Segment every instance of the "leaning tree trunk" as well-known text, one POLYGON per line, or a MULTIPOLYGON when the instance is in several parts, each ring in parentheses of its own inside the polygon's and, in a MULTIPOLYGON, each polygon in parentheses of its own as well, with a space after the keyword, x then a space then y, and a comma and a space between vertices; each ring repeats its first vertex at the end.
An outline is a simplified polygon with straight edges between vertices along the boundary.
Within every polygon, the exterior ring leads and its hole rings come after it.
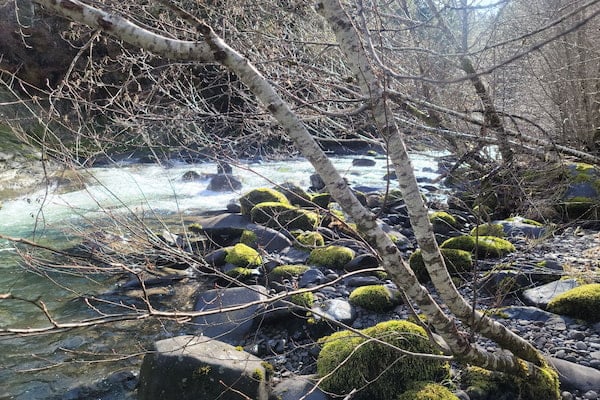
MULTIPOLYGON (((490 353, 470 343, 466 335, 459 330, 450 316, 446 315, 424 287, 420 285, 414 274, 401 257, 399 250, 378 223, 376 216, 362 206, 339 173, 297 116, 278 94, 272 86, 248 60, 231 48, 215 33, 211 27, 187 14, 188 21, 202 34, 202 42, 181 41, 160 36, 146 30, 125 19, 101 11, 76 0, 34 0, 38 3, 63 15, 107 32, 123 40, 173 59, 196 60, 200 62, 218 62, 236 74, 282 126, 298 148, 311 163, 324 180, 330 193, 357 224, 359 230, 377 251, 383 262, 383 266, 398 286, 427 315, 428 320, 449 346, 454 356, 461 360, 488 368, 523 376, 527 374, 535 377, 540 370, 507 352, 490 353)), ((322 0, 317 7, 331 24, 344 51, 348 56, 348 62, 369 95, 374 118, 382 135, 390 141, 389 151, 400 179, 400 183, 406 202, 410 207, 412 224, 419 239, 429 271, 447 303, 461 319, 465 319, 466 304, 456 290, 449 277, 432 234, 431 226, 427 217, 427 209, 422 201, 405 147, 385 100, 381 86, 366 62, 365 55, 360 46, 357 33, 337 0, 322 0)), ((477 313, 475 323, 483 328, 482 332, 524 359, 539 365, 545 364, 537 351, 527 342, 512 334, 501 325, 477 313)))

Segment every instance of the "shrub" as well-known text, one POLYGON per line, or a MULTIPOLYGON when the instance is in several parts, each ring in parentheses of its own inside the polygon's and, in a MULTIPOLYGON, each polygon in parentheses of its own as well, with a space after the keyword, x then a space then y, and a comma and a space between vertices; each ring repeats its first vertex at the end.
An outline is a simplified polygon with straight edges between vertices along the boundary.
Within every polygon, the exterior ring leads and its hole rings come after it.
POLYGON ((241 213, 245 215, 249 215, 253 207, 260 203, 267 202, 277 202, 287 204, 289 204, 289 202, 285 195, 281 193, 276 190, 268 188, 257 188, 245 194, 239 199, 241 208, 241 213))
MULTIPOLYGON (((368 399, 389 400, 394 399, 405 391, 412 382, 419 380, 436 381, 447 377, 449 369, 447 363, 441 361, 401 355, 383 344, 368 340, 349 331, 340 331, 320 340, 323 345, 317 360, 317 372, 322 379, 321 386, 323 390, 339 395, 345 395, 355 388, 360 389, 353 399, 368 399)), ((381 323, 373 327, 364 329, 361 333, 409 351, 421 353, 439 354, 428 340, 425 330, 417 325, 407 321, 394 320, 381 323)))
POLYGON ((349 301, 353 304, 375 312, 382 312, 390 309, 396 306, 398 302, 389 289, 383 285, 368 285, 366 286, 359 287, 353 290, 349 297, 349 301))
POLYGON ((573 317, 593 322, 600 322, 600 314, 598 310, 600 307, 600 283, 594 283, 580 286, 567 291, 557 296, 550 301, 547 306, 548 310, 554 313, 573 317))
POLYGON ((504 239, 492 236, 482 236, 476 237, 468 235, 463 235, 448 239, 439 246, 442 248, 448 248, 459 249, 471 252, 475 252, 477 249, 477 254, 479 258, 496 257, 501 257, 516 250, 512 243, 504 239))
MULTIPOLYGON (((445 262, 447 268, 450 274, 459 274, 471 271, 473 266, 473 260, 472 262, 471 252, 459 249, 441 248, 440 250, 445 262)), ((417 249, 409 258, 409 264, 420 283, 425 283, 430 281, 430 277, 424 263, 421 250, 417 249)))
POLYGON ((411 385, 409 390, 405 392, 396 399, 398 400, 460 400, 458 397, 445 387, 439 384, 431 382, 416 382, 411 385))
POLYGON ((283 227, 289 230, 297 229, 309 231, 314 230, 317 226, 319 221, 319 217, 316 213, 298 208, 288 204, 279 202, 263 202, 253 207, 251 211, 251 220, 256 223, 265 225, 276 229, 283 227))
POLYGON ((259 253, 254 249, 242 243, 239 243, 234 246, 225 249, 227 254, 225 258, 226 262, 234 265, 243 267, 252 266, 258 266, 262 265, 262 259, 259 253))
POLYGON ((355 257, 355 253, 352 249, 342 246, 331 245, 326 247, 316 248, 311 251, 307 263, 335 269, 341 269, 350 261, 355 257))

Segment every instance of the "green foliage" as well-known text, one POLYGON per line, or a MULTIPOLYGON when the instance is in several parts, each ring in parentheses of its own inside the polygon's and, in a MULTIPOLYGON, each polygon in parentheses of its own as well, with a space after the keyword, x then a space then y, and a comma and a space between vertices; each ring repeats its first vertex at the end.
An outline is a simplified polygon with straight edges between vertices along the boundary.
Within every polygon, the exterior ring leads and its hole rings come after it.
POLYGON ((242 243, 239 243, 234 246, 225 249, 227 253, 225 260, 226 262, 234 265, 243 267, 252 266, 258 266, 262 265, 262 259, 259 253, 254 249, 242 243))
POLYGON ((341 269, 350 261, 355 257, 355 253, 352 249, 342 246, 331 245, 326 247, 316 248, 311 251, 308 259, 308 263, 334 269, 341 269))
POLYGON ((600 314, 598 311, 600 308, 600 283, 593 283, 580 286, 567 291, 557 296, 550 301, 548 305, 548 310, 554 313, 574 317, 592 322, 596 322, 600 321, 600 314))
POLYGON ((504 229, 502 224, 494 223, 487 223, 485 224, 479 225, 473 228, 470 232, 470 236, 493 236, 501 238, 505 237, 504 229))
POLYGON ((277 229, 283 227, 289 230, 298 229, 307 231, 314 230, 317 226, 319 222, 319 216, 314 212, 298 208, 288 204, 279 202, 263 202, 253 207, 251 211, 251 220, 256 223, 265 225, 269 227, 277 229))
POLYGON ((282 265, 276 267, 269 273, 269 277, 275 281, 281 281, 285 279, 295 278, 299 276, 311 268, 305 265, 282 265))
MULTIPOLYGON (((445 248, 439 248, 444 260, 447 268, 450 274, 459 274, 471 271, 473 266, 471 252, 459 249, 445 248)), ((425 283, 430 281, 430 277, 424 263, 422 253, 420 249, 418 249, 409 257, 409 264, 420 283, 425 283)))
POLYGON ((383 285, 369 285, 365 286, 359 287, 352 291, 349 297, 349 302, 353 304, 375 312, 383 312, 395 307, 398 303, 389 289, 383 285))
POLYGON ((244 215, 250 215, 252 208, 258 204, 265 202, 276 202, 290 205, 289 202, 285 195, 281 193, 276 190, 269 188, 257 188, 245 194, 239 199, 241 208, 241 213, 244 215))
POLYGON ((469 367, 464 370, 461 376, 461 385, 469 396, 473 399, 486 398, 492 398, 499 393, 514 394, 514 398, 521 400, 557 400, 561 398, 559 388, 559 382, 557 372, 548 366, 543 366, 536 374, 532 374, 527 365, 522 362, 520 372, 514 375, 510 375, 499 372, 490 371, 479 367, 469 367))
POLYGON ((297 293, 290 296, 290 301, 298 306, 310 309, 314 303, 315 299, 314 294, 311 292, 306 292, 302 293, 297 293))
POLYGON ((413 383, 408 390, 398 397, 397 400, 460 400, 458 397, 445 387, 439 384, 431 382, 424 382, 422 381, 413 383))
MULTIPOLYGON (((367 399, 390 400, 395 399, 406 390, 411 383, 418 380, 437 381, 447 377, 449 370, 447 363, 441 361, 401 355, 385 345, 368 340, 349 331, 341 331, 319 340, 323 345, 317 360, 317 372, 322 379, 321 386, 323 390, 340 395, 348 394, 353 388, 361 389, 353 399, 362 400, 367 399)), ((361 333, 409 351, 420 353, 439 354, 428 340, 425 330, 417 325, 407 321, 394 320, 381 323, 373 327, 364 329, 361 333)))
POLYGON ((324 246, 324 238, 320 233, 316 232, 302 232, 295 235, 295 237, 301 248, 308 248, 324 246))
POLYGON ((481 258, 494 257, 501 257, 509 253, 516 251, 515 247, 508 241, 504 239, 492 236, 483 236, 475 237, 468 234, 448 239, 441 244, 440 248, 450 248, 459 249, 471 252, 477 251, 477 255, 481 258))

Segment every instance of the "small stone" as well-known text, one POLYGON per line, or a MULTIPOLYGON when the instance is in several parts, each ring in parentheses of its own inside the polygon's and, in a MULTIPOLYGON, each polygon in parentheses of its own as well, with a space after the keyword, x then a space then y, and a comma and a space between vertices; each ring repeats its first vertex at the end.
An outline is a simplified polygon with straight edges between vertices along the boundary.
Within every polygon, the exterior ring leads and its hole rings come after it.
POLYGON ((579 350, 587 350, 588 347, 586 343, 581 341, 577 341, 579 342, 576 342, 575 347, 579 350))
POLYGON ((592 390, 590 390, 584 394, 583 398, 587 400, 597 400, 599 396, 598 393, 592 390))
POLYGON ((574 400, 575 398, 572 393, 571 393, 567 391, 563 391, 561 394, 561 396, 562 400, 574 400))

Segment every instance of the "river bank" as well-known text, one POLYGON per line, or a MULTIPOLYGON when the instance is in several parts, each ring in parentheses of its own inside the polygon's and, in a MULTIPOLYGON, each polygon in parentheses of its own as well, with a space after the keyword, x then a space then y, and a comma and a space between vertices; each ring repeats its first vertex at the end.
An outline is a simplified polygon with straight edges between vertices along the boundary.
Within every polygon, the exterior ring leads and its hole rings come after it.
MULTIPOLYGON (((553 261, 562 267, 561 272, 551 271, 545 275, 597 276, 597 265, 593 261, 597 239, 595 232, 577 228, 552 230, 547 226, 543 238, 528 238, 520 234, 510 239, 517 251, 499 259, 479 261, 477 279, 470 274, 461 283, 460 289, 469 299, 477 289, 479 307, 511 306, 498 315, 519 334, 528 337, 550 356, 598 369, 598 325, 532 311, 521 296, 522 291, 533 285, 527 272, 532 265, 553 261), (499 293, 493 279, 484 293, 478 283, 485 272, 500 270, 503 275, 508 270, 526 272, 526 286, 499 293)), ((319 286, 314 292, 315 313, 334 306, 344 312, 344 322, 359 330, 390 319, 403 319, 409 315, 406 307, 398 304, 391 310, 374 312, 349 301, 351 294, 356 288, 375 285, 393 286, 383 275, 373 272, 361 273, 355 268, 311 265, 309 269, 285 282, 265 281, 274 268, 283 264, 306 264, 310 251, 294 249, 289 237, 276 235, 268 238, 280 237, 285 247, 267 250, 263 245, 265 269, 247 277, 249 284, 265 287, 270 295, 287 290, 287 285, 309 288, 319 286)), ((185 169, 196 169, 200 175, 214 170, 214 166, 187 166, 163 171, 159 168, 130 166, 127 175, 137 174, 134 180, 126 180, 116 190, 123 199, 125 188, 140 187, 147 194, 148 209, 166 210, 173 207, 173 197, 161 199, 164 194, 152 194, 158 201, 150 206, 149 193, 154 186, 167 186, 167 193, 178 193, 178 203, 185 212, 171 223, 162 217, 162 222, 172 235, 162 235, 175 244, 185 236, 185 228, 194 223, 202 226, 202 234, 208 235, 214 243, 220 243, 215 252, 239 241, 239 235, 230 233, 232 229, 239 234, 253 222, 239 218, 237 213, 215 212, 228 203, 224 198, 237 198, 252 187, 247 180, 239 194, 230 193, 211 200, 217 206, 210 216, 202 216, 186 198, 199 206, 216 194, 204 191, 208 181, 184 182, 181 178, 185 169), (219 221, 230 221, 231 215, 237 222, 236 226, 214 226, 219 221), (157 178, 169 174, 163 184, 157 185, 157 178)), ((94 354, 101 358, 112 351, 129 360, 120 372, 94 385, 74 385, 69 391, 71 398, 86 398, 92 395, 103 398, 127 398, 134 395, 141 358, 154 340, 184 334, 198 334, 202 322, 177 327, 164 322, 140 330, 130 323, 119 324, 109 330, 127 335, 132 329, 138 332, 136 340, 143 352, 132 351, 131 343, 124 348, 117 345, 120 335, 98 329, 98 339, 90 339, 82 335, 66 335, 57 341, 53 351, 40 350, 44 357, 60 355, 56 363, 65 366, 74 354, 94 354)), ((304 377, 315 372, 315 364, 318 353, 317 339, 328 331, 310 325, 305 314, 284 312, 276 318, 263 308, 255 314, 263 321, 235 343, 250 353, 260 357, 275 367, 275 381, 283 382, 298 375, 304 377)), ((183 277, 147 282, 149 292, 157 307, 182 309, 196 305, 199 293, 205 293, 220 281, 200 282, 196 275, 184 270, 183 277)), ((380 191, 383 185, 383 165, 375 161, 375 167, 354 167, 352 158, 338 161, 352 184, 380 191)), ((407 259, 416 249, 401 201, 384 213, 383 219, 397 231, 398 244, 407 259)), ((143 310, 142 293, 134 281, 121 281, 110 294, 97 289, 97 296, 114 303, 133 304, 143 310)), ((306 188, 309 184, 310 171, 290 162, 270 165, 258 175, 267 175, 276 183, 282 183, 289 174, 299 173, 302 178, 296 180, 306 188)), ((355 250, 354 264, 374 266, 364 249, 355 239, 339 237, 339 233, 328 237, 327 244, 343 244, 355 250)), ((469 214, 459 210, 449 210, 460 219, 460 227, 438 232, 441 240, 459 234, 468 234, 474 222, 469 214)), ((13 398, 54 398, 54 385, 44 384, 13 398)), ((430 197, 446 193, 444 189, 430 184, 422 168, 431 168, 431 159, 419 164, 422 183, 430 197)), ((564 398, 593 398, 593 388, 566 388, 564 398)), ((100 176, 106 172, 105 183, 123 180, 126 175, 116 178, 113 170, 99 169, 100 176)), ((31 371, 47 369, 47 363, 39 360, 22 369, 31 371)), ((212 253, 213 266, 224 272, 229 268, 212 253)), ((70 300, 79 303, 91 293, 80 290, 70 300)), ((63 197, 64 202, 72 205, 82 199, 63 197)), ((90 203, 79 203, 88 215, 90 203)), ((377 207, 376 196, 366 196, 372 200, 371 207, 377 207)), ((50 219, 53 212, 46 210, 50 219)), ((7 364, 8 370, 15 367, 7 364)))

